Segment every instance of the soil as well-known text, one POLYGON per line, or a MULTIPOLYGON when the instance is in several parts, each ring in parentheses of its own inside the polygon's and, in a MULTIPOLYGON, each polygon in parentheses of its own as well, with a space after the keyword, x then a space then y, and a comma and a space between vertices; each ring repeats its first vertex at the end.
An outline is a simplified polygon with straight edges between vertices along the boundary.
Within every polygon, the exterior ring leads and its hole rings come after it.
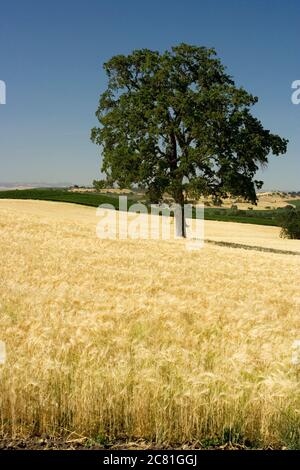
MULTIPOLYGON (((0 451, 3 450, 111 450, 157 450, 199 450, 204 449, 199 443, 192 443, 168 445, 160 445, 139 440, 133 442, 123 441, 118 441, 111 444, 102 443, 98 443, 91 439, 85 438, 53 438, 45 435, 21 439, 16 439, 4 438, 0 439, 0 451)), ((246 446, 235 444, 226 444, 226 445, 214 447, 205 447, 205 449, 233 450, 238 450, 247 449, 246 446)))

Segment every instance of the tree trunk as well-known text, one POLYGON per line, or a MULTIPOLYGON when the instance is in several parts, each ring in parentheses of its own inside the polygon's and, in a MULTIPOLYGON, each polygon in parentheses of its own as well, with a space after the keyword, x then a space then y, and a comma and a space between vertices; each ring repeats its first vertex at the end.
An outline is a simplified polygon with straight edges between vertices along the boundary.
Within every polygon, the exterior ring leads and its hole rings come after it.
POLYGON ((182 234, 183 238, 186 238, 186 221, 185 216, 184 205, 181 206, 182 216, 182 234))
POLYGON ((176 236, 186 238, 186 224, 184 206, 184 196, 182 190, 180 190, 175 198, 175 202, 179 205, 181 210, 175 213, 176 235, 176 236))
MULTIPOLYGON (((182 180, 177 178, 175 189, 173 196, 175 200, 176 204, 179 204, 181 208, 181 213, 176 211, 174 215, 175 219, 176 229, 176 236, 186 238, 186 223, 184 211, 184 195, 182 189, 182 180)), ((169 160, 170 164, 171 175, 174 175, 177 169, 177 163, 178 165, 177 159, 178 155, 177 154, 177 144, 175 132, 171 132, 170 137, 170 147, 171 151, 169 160)))

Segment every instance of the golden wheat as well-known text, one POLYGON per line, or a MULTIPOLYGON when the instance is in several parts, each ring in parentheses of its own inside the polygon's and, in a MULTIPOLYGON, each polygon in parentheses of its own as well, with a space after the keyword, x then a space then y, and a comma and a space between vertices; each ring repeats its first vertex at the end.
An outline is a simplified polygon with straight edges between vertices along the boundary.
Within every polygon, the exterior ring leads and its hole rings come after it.
MULTIPOLYGON (((94 209, 59 203, 31 201, 0 201, 1 260, 0 311, 0 339, 6 343, 6 363, 0 366, 1 435, 23 436, 45 432, 53 436, 72 432, 91 437, 142 439, 163 443, 205 442, 211 439, 245 441, 264 446, 299 446, 300 402, 298 373, 291 361, 292 342, 300 337, 299 256, 264 253, 207 245, 199 251, 187 251, 183 241, 120 240, 99 240, 94 232, 97 220, 94 209)), ((250 231, 278 235, 278 229, 246 226, 251 239, 250 231)))

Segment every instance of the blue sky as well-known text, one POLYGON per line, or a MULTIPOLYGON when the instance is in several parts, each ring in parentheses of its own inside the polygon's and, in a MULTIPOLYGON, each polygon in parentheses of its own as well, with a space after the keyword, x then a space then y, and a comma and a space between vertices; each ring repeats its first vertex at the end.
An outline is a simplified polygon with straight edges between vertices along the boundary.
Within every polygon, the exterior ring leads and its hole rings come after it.
POLYGON ((181 42, 215 47, 220 57, 237 83, 259 97, 259 102, 253 109, 254 114, 260 118, 266 128, 290 140, 287 157, 271 157, 269 168, 262 173, 266 189, 300 189, 300 107, 291 103, 291 83, 300 78, 299 32, 300 2, 296 0, 162 0, 141 1, 133 0, 39 1, 35 0, 0 2, 0 80, 5 80, 7 87, 7 105, 0 105, 0 182, 24 181, 69 182, 86 185, 100 176, 100 149, 89 141, 90 130, 96 123, 95 112, 100 93, 105 89, 106 79, 101 65, 114 54, 126 54, 137 48, 148 48, 162 51, 181 42))

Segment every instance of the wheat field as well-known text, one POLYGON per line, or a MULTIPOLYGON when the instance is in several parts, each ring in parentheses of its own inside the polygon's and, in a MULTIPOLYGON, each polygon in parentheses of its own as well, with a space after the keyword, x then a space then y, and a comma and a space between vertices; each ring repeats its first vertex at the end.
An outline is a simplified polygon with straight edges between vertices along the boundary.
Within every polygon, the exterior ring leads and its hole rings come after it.
MULTIPOLYGON (((51 202, 2 200, 0 204, 1 259, 0 272, 0 340, 6 344, 6 362, 0 366, 0 432, 2 436, 28 436, 45 432, 52 436, 75 434, 110 441, 121 439, 170 444, 203 444, 231 442, 261 447, 300 448, 300 376, 296 366, 291 363, 292 343, 300 337, 299 257, 208 245, 197 251, 188 251, 183 241, 127 240, 99 240, 95 233, 97 219, 93 208, 51 202)), ((273 244, 290 249, 290 242, 278 239, 278 229, 273 227, 241 226, 237 224, 210 222, 207 226, 208 237, 221 239, 223 227, 228 237, 231 224, 235 239, 254 240, 252 244, 273 244)), ((295 242, 292 249, 299 250, 299 242, 295 242)))

